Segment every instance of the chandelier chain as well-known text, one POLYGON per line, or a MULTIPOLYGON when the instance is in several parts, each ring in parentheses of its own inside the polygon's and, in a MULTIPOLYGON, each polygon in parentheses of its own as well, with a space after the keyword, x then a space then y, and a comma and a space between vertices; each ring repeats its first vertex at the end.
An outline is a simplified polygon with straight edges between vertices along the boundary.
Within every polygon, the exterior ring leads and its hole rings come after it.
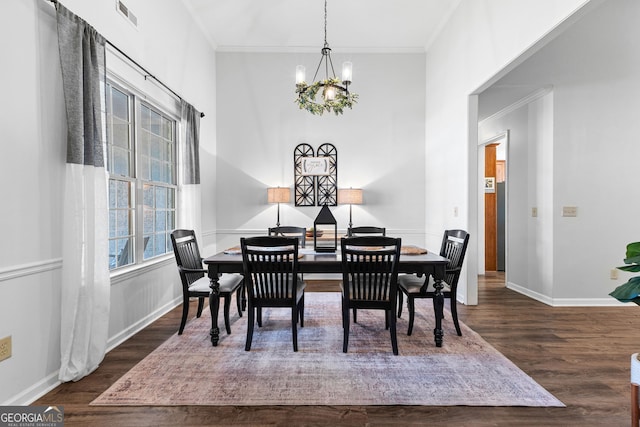
POLYGON ((325 48, 328 47, 327 36, 327 0, 325 0, 324 9, 324 46, 325 48))

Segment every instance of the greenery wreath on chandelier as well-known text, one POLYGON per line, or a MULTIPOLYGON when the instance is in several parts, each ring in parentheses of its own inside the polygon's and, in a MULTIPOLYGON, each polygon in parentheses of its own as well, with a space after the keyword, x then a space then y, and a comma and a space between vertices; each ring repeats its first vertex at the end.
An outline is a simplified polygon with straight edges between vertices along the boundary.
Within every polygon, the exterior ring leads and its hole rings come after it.
POLYGON ((317 81, 310 85, 305 82, 300 83, 296 85, 296 92, 298 96, 295 101, 298 105, 300 109, 306 110, 315 115, 323 115, 324 112, 334 112, 335 115, 343 114, 345 107, 351 109, 353 104, 357 103, 358 94, 342 90, 340 86, 341 81, 337 78, 329 78, 329 79, 317 81), (324 99, 324 103, 319 103, 315 101, 316 96, 321 88, 326 88, 330 86, 337 88, 334 99, 324 99))

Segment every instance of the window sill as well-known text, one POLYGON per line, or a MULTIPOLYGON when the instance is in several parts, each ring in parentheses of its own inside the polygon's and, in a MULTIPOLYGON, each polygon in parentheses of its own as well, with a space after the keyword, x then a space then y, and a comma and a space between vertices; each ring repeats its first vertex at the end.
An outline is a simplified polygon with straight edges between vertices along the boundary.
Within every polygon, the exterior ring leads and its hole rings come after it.
POLYGON ((113 271, 110 276, 112 285, 134 278, 146 273, 163 267, 171 263, 175 263, 175 258, 173 254, 167 254, 155 258, 142 264, 134 265, 113 271))

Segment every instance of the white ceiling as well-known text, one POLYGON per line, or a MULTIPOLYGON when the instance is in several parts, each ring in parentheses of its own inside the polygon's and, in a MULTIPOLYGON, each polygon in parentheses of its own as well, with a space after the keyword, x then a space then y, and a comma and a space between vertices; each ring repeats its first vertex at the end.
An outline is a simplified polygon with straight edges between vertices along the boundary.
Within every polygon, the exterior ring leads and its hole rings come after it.
MULTIPOLYGON (((211 44, 219 51, 318 51, 324 43, 324 0, 182 0, 195 20, 206 33, 211 44)), ((327 0, 327 41, 333 50, 357 52, 401 52, 424 51, 430 44, 461 0, 327 0)))

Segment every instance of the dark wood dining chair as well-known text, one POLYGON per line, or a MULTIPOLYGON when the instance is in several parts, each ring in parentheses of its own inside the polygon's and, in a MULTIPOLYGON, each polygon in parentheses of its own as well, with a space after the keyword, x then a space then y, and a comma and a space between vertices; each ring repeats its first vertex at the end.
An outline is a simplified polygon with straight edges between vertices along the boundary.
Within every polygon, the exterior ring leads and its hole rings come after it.
MULTIPOLYGON (((196 317, 200 318, 204 305, 205 299, 209 298, 211 291, 208 271, 203 266, 194 230, 177 229, 171 233, 171 240, 182 284, 183 300, 182 318, 178 334, 182 334, 187 321, 190 298, 198 298, 198 305, 196 317)), ((219 278, 219 294, 224 300, 224 314, 226 333, 231 334, 229 315, 231 296, 235 291, 239 316, 242 317, 241 300, 241 292, 243 281, 243 276, 239 274, 222 274, 219 278)))
POLYGON ((385 327, 390 330, 393 354, 398 355, 395 312, 397 301, 397 285, 398 267, 401 245, 401 239, 382 236, 363 236, 361 237, 349 237, 341 239, 343 281, 341 286, 342 290, 343 352, 347 353, 350 329, 349 316, 349 309, 366 309, 383 310, 385 314, 385 327))
POLYGON ((255 316, 257 312, 258 325, 262 327, 262 309, 266 307, 282 308, 290 308, 293 347, 294 351, 298 352, 297 325, 299 319, 300 327, 304 327, 304 290, 306 285, 298 273, 298 253, 299 239, 295 237, 259 236, 260 237, 241 238, 241 245, 245 282, 248 304, 248 323, 245 350, 250 351, 254 330, 255 316))
POLYGON ((296 237, 299 241, 299 247, 304 248, 306 244, 306 227, 290 226, 279 226, 277 227, 273 227, 268 229, 268 235, 271 236, 292 237, 296 237))
MULTIPOLYGON (((441 246, 440 255, 450 260, 446 268, 446 274, 443 283, 444 287, 441 292, 445 298, 449 298, 453 322, 458 336, 462 336, 457 313, 457 286, 461 271, 469 239, 469 234, 463 230, 445 230, 441 246)), ((401 317, 403 301, 403 294, 407 296, 407 302, 409 313, 409 323, 407 335, 411 335, 413 327, 415 314, 415 304, 414 300, 418 298, 432 298, 435 307, 435 298, 436 294, 432 278, 428 275, 423 277, 419 277, 413 274, 401 275, 398 279, 398 285, 399 289, 398 296, 398 318, 401 317)))
POLYGON ((347 232, 348 237, 352 237, 366 235, 373 235, 386 236, 386 227, 368 226, 360 226, 356 227, 348 227, 347 232))
MULTIPOLYGON (((380 236, 386 236, 386 227, 368 226, 358 226, 356 227, 349 227, 347 230, 347 237, 367 236, 371 236, 375 235, 380 236)), ((353 308, 353 319, 354 323, 357 323, 357 309, 353 308)))

